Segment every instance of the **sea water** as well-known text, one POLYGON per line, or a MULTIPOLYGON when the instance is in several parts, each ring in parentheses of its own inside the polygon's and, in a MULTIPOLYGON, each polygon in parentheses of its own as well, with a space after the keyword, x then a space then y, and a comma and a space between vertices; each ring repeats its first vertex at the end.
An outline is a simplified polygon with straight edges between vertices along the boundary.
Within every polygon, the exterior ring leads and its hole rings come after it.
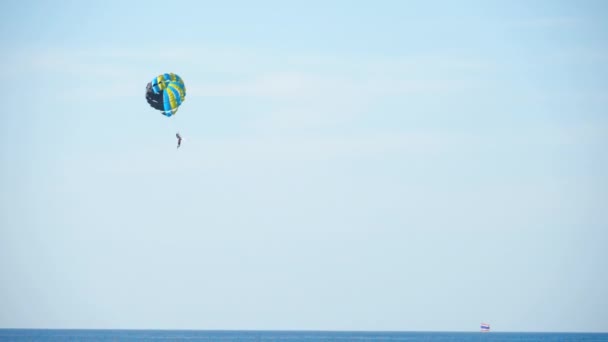
POLYGON ((41 341, 45 342, 56 341, 89 341, 93 342, 120 341, 158 341, 186 341, 190 342, 201 341, 241 342, 252 341, 277 341, 294 342, 369 341, 498 341, 608 341, 608 333, 549 333, 481 332, 336 332, 314 331, 208 331, 186 330, 48 330, 26 329, 0 329, 0 341, 41 341))

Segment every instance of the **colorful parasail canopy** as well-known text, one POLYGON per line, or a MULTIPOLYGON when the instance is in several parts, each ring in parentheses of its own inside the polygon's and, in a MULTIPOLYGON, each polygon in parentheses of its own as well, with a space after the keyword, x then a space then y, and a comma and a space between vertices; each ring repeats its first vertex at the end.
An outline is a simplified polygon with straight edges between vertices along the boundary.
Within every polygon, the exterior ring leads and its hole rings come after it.
POLYGON ((163 115, 170 117, 176 113, 180 105, 185 101, 186 91, 185 85, 181 77, 173 73, 166 73, 158 76, 148 83, 146 89, 146 101, 154 108, 161 111, 163 115))

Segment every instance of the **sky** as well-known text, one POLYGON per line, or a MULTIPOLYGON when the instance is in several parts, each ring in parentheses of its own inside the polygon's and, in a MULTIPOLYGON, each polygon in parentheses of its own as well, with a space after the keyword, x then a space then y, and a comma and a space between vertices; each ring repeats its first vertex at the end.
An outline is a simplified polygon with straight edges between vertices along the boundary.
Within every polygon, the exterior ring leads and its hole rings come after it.
POLYGON ((178 1, 36 1, 5 2, 0 13, 0 62, 2 103, 0 141, 0 328, 195 329, 477 331, 481 322, 490 322, 494 331, 608 331, 608 4, 603 1, 178 1), (145 103, 145 87, 158 73, 175 72, 184 79, 188 93, 176 116, 168 119, 145 103), (176 150, 176 131, 185 138, 180 149, 176 150))

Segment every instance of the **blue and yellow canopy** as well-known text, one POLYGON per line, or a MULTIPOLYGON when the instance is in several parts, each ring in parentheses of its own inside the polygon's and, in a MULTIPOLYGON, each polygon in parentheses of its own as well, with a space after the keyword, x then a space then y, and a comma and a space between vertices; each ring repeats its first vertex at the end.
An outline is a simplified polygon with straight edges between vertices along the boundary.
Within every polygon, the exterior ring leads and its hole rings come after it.
POLYGON ((166 73, 158 76, 148 83, 146 90, 146 98, 149 104, 154 108, 161 111, 163 115, 169 117, 176 114, 179 106, 185 101, 186 91, 185 85, 182 79, 177 75, 173 73, 166 73))

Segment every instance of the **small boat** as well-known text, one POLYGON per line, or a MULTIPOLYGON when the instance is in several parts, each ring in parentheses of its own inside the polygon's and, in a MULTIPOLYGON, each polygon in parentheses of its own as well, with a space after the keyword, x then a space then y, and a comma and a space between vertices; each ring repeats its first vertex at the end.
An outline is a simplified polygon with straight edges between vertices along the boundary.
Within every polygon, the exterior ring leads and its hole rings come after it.
POLYGON ((483 332, 489 332, 490 330, 490 324, 486 323, 481 323, 480 328, 482 333, 483 332))

